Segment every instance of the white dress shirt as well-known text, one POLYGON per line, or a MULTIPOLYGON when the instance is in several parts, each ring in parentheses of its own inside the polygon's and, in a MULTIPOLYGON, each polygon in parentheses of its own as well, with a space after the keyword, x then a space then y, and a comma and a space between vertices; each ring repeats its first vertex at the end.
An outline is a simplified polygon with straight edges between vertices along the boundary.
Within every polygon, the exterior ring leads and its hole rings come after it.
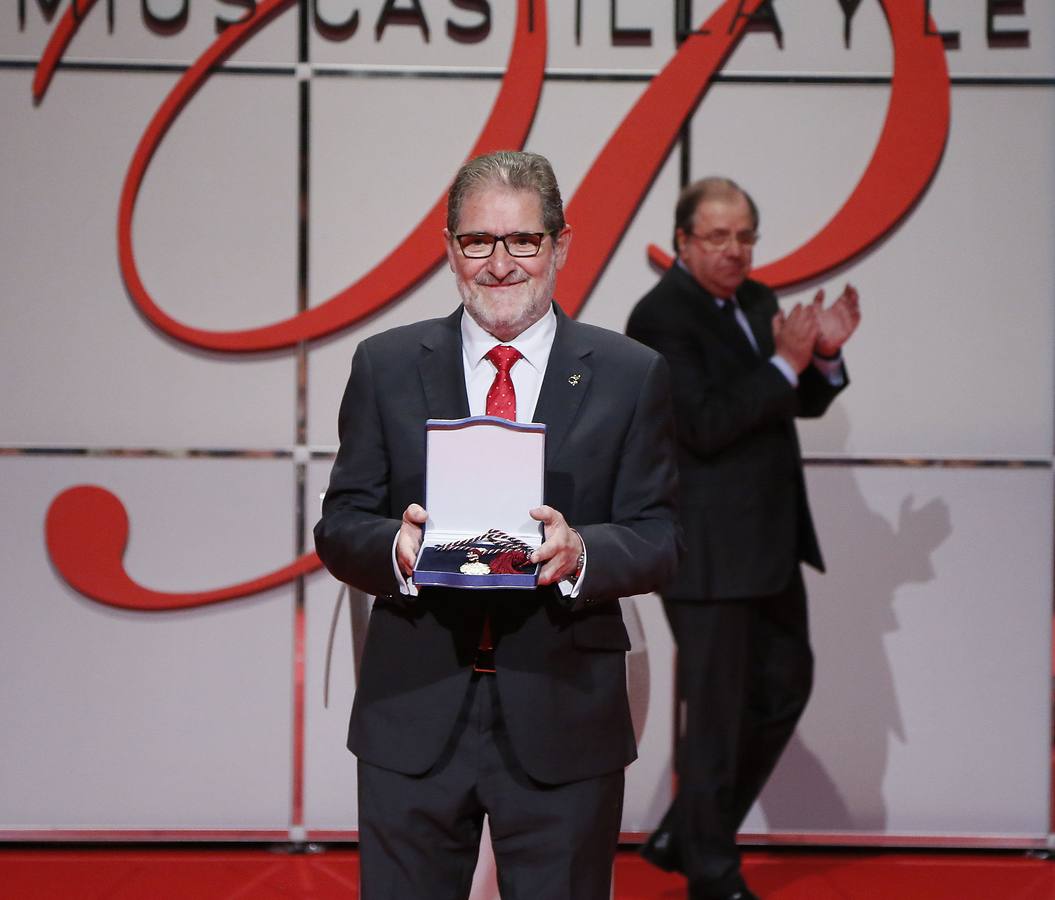
MULTIPOLYGON (((532 421, 556 330, 556 316, 551 307, 546 314, 505 345, 513 347, 524 356, 509 369, 517 400, 516 422, 524 423, 532 421)), ((487 353, 499 343, 496 338, 482 328, 467 312, 461 318, 461 329, 464 373, 470 416, 480 416, 486 414, 486 398, 494 380, 497 369, 486 357, 487 353)))

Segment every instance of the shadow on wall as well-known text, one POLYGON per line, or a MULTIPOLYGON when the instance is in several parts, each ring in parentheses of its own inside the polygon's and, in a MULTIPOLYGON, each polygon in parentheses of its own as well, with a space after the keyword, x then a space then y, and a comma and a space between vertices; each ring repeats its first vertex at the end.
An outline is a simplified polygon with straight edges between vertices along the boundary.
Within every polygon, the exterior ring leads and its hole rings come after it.
MULTIPOLYGON (((885 643, 886 636, 899 628, 893 603, 901 586, 934 580, 932 553, 952 534, 948 504, 939 497, 920 503, 909 493, 900 498, 897 522, 891 522, 868 506, 852 466, 809 466, 812 508, 829 572, 823 576, 806 569, 810 601, 812 642, 817 655, 815 687, 807 712, 759 801, 770 831, 879 832, 886 830, 887 814, 883 792, 890 740, 907 741, 885 643)), ((850 427, 845 409, 837 402, 827 414, 825 424, 845 450, 850 427)))

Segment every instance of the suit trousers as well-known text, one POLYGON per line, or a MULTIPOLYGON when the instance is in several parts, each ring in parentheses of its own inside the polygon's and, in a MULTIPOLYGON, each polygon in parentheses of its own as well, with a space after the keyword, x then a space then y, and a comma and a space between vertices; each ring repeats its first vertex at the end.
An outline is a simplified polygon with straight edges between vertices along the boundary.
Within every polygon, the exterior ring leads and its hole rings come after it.
POLYGON ((677 693, 684 706, 684 723, 677 750, 678 793, 660 828, 670 831, 695 896, 725 896, 742 886, 736 833, 777 763, 807 703, 812 686, 813 656, 809 643, 806 592, 799 567, 786 589, 772 596, 704 601, 664 600, 664 608, 677 643, 677 693))
MULTIPOLYGON (((624 781, 623 770, 568 784, 548 785, 533 780, 518 763, 509 741, 494 675, 474 673, 450 741, 436 764, 422 776, 410 776, 359 761, 361 900, 465 900, 470 894, 485 813, 488 817, 502 900, 609 900, 612 871, 621 818, 624 781)), ((560 752, 575 753, 577 748, 568 746, 560 752)))

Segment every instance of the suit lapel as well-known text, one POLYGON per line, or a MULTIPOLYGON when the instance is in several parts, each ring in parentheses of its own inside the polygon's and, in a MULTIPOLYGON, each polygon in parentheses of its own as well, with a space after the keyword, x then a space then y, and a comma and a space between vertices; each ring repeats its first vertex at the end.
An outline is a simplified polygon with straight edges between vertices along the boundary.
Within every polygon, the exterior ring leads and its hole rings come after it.
MULTIPOLYGON (((709 333, 718 335, 722 344, 749 365, 757 362, 759 357, 733 315, 729 315, 719 307, 713 295, 705 289, 686 271, 676 264, 668 270, 668 274, 678 286, 683 301, 687 326, 692 323, 691 327, 704 329, 709 333)), ((757 329, 752 321, 752 331, 757 335, 757 329)))
POLYGON ((469 410, 462 359, 460 324, 462 311, 460 306, 456 311, 446 318, 436 322, 434 327, 422 339, 418 367, 427 407, 428 418, 455 419, 468 417, 469 410))
POLYGON ((758 350, 758 356, 768 359, 773 353, 772 325, 767 310, 757 303, 754 295, 745 284, 737 294, 737 298, 752 330, 758 350))
POLYGON ((557 318, 557 327, 547 366, 533 418, 537 422, 543 422, 547 425, 546 444, 546 465, 552 462, 568 434, 581 406, 591 389, 592 371, 588 358, 593 349, 579 338, 579 327, 563 313, 559 306, 554 305, 557 318))
MULTIPOLYGON (((735 316, 735 309, 719 308, 715 299, 710 297, 709 304, 720 321, 721 332, 724 340, 729 346, 734 348, 744 359, 753 362, 758 360, 758 354, 735 316)), ((755 328, 748 318, 749 324, 752 324, 752 333, 755 328)))

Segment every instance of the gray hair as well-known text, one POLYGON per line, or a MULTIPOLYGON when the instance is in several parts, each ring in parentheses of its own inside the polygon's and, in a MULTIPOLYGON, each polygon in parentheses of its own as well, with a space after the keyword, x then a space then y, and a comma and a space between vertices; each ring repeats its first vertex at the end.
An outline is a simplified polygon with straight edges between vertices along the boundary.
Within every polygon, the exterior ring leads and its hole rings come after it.
POLYGON ((479 156, 464 164, 455 177, 449 190, 447 212, 447 228, 453 234, 457 229, 462 205, 469 195, 483 188, 498 186, 535 193, 539 198, 542 210, 543 226, 547 233, 561 232, 565 225, 563 204, 556 178, 548 160, 539 154, 520 151, 503 150, 479 156))
POLYGON ((677 235, 678 229, 691 234, 693 217, 698 206, 704 201, 714 199, 732 199, 740 195, 747 201, 752 221, 752 228, 757 231, 759 223, 758 209, 750 195, 731 179, 720 176, 709 176, 691 183, 681 190, 676 204, 673 242, 676 254, 678 252, 677 235))

